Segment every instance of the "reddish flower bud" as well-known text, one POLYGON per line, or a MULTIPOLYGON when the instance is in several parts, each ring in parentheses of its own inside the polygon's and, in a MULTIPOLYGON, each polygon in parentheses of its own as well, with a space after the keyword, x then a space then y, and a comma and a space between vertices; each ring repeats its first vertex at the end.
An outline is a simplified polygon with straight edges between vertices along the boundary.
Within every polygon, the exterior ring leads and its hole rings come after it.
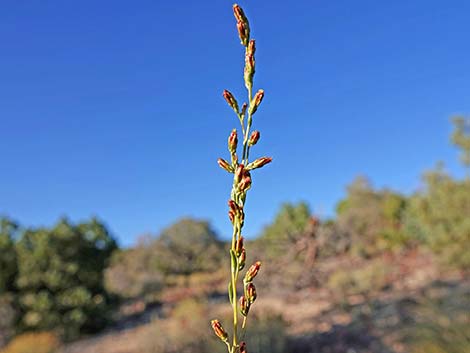
POLYGON ((227 102, 230 107, 238 114, 238 110, 239 110, 237 101, 236 100, 231 92, 227 90, 224 90, 223 92, 223 96, 227 102))
POLYGON ((273 160, 272 159, 271 157, 263 157, 259 158, 254 161, 247 166, 247 170, 251 170, 255 169, 260 168, 269 163, 273 160))
POLYGON ((239 301, 240 311, 243 316, 247 316, 249 311, 250 306, 248 301, 247 300, 245 296, 241 296, 239 301))
POLYGON ((260 89, 255 95, 250 105, 250 106, 249 110, 250 114, 254 114, 256 112, 264 97, 264 90, 260 89))
POLYGON ((256 130, 252 132, 248 142, 249 147, 250 146, 254 146, 258 141, 260 137, 260 132, 256 130))
POLYGON ((247 284, 246 289, 246 294, 248 302, 251 304, 255 301, 257 296, 256 289, 253 283, 251 282, 247 284))
POLYGON ((233 225, 235 218, 235 213, 231 210, 229 210, 228 215, 231 222, 233 225))
POLYGON ((241 115, 244 116, 246 112, 247 107, 247 103, 243 103, 241 111, 241 115))
POLYGON ((237 256, 240 256, 244 247, 244 240, 243 236, 240 236, 239 240, 238 238, 235 244, 235 252, 237 256))
POLYGON ((236 151, 238 143, 237 130, 235 129, 233 129, 228 139, 228 148, 232 155, 236 153, 236 151))
POLYGON ((228 335, 226 331, 224 329, 221 324, 218 320, 212 320, 211 323, 212 328, 217 337, 218 337, 223 341, 227 341, 228 335))
POLYGON ((244 192, 250 189, 251 188, 252 180, 250 174, 247 172, 246 172, 243 177, 238 186, 240 191, 244 192))
POLYGON ((240 6, 234 3, 233 7, 234 15, 236 19, 237 23, 237 27, 240 39, 242 45, 247 46, 250 34, 250 30, 248 20, 240 6))
POLYGON ((258 261, 252 265, 247 271, 245 275, 244 282, 246 283, 250 282, 255 278, 258 273, 261 266, 261 263, 262 262, 258 261))
POLYGON ((245 173, 244 165, 240 163, 235 171, 234 176, 235 183, 239 183, 242 179, 245 173))
POLYGON ((220 157, 217 161, 217 162, 220 167, 228 172, 233 173, 233 167, 225 160, 221 158, 220 157))
POLYGON ((243 340, 240 344, 240 353, 247 353, 246 343, 243 340))
POLYGON ((239 271, 240 271, 244 268, 246 260, 246 253, 245 248, 243 248, 240 255, 238 260, 239 264, 239 271))

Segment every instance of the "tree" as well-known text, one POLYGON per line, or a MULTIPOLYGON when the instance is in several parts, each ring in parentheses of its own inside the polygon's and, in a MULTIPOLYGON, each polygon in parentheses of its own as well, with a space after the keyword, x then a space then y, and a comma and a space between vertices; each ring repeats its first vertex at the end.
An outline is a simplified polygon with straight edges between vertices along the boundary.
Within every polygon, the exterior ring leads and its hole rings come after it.
POLYGON ((17 271, 17 264, 16 253, 14 243, 14 238, 19 226, 9 218, 0 218, 0 295, 6 292, 14 289, 14 281, 17 271))
POLYGON ((125 298, 131 298, 142 297, 154 294, 164 287, 163 276, 156 266, 158 255, 149 244, 140 244, 139 246, 129 249, 115 252, 112 257, 111 265, 105 271, 106 287, 110 292, 125 298))
POLYGON ((286 203, 282 205, 273 222, 264 229, 258 241, 262 243, 266 248, 267 253, 275 256, 283 253, 289 244, 295 243, 300 236, 305 232, 311 218, 311 212, 309 207, 304 201, 297 204, 286 203))
POLYGON ((20 292, 19 302, 23 313, 21 323, 21 328, 27 330, 43 330, 58 329, 67 338, 72 338, 83 332, 92 332, 104 326, 109 306, 109 298, 104 289, 103 273, 111 254, 116 248, 116 243, 103 224, 96 219, 76 225, 71 224, 68 220, 62 219, 51 229, 44 228, 26 229, 17 244, 18 260, 18 272, 17 285, 20 292))
POLYGON ((346 198, 339 202, 337 209, 337 219, 334 226, 334 231, 342 235, 334 237, 341 239, 349 239, 349 246, 354 253, 364 256, 371 256, 380 251, 403 246, 408 240, 405 233, 402 228, 402 216, 406 207, 406 198, 398 193, 386 189, 382 190, 374 190, 369 181, 364 177, 358 177, 347 188, 348 192, 346 198))
POLYGON ((468 119, 459 116, 452 119, 454 127, 454 130, 451 136, 451 140, 455 146, 461 150, 461 160, 463 164, 467 169, 467 177, 470 178, 470 118, 468 119))
POLYGON ((410 200, 406 220, 408 233, 426 244, 432 250, 439 255, 439 259, 445 263, 465 269, 470 267, 470 225, 470 180, 458 181, 451 178, 442 168, 427 173, 424 178, 425 186, 424 190, 415 194, 410 200))
POLYGON ((224 253, 222 242, 218 240, 217 234, 213 231, 208 222, 188 218, 184 218, 163 230, 153 246, 157 256, 156 260, 156 268, 167 275, 188 275, 194 272, 213 271, 220 265, 222 257, 224 253))

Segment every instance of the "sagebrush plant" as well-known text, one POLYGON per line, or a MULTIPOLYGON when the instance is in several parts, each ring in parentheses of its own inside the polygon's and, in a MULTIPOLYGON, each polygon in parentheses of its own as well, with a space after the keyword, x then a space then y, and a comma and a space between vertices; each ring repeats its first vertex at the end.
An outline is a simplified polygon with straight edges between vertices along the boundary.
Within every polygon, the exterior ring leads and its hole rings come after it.
POLYGON ((249 311, 257 296, 253 280, 261 267, 261 262, 257 261, 247 270, 243 279, 243 293, 238 299, 237 286, 241 272, 245 265, 246 253, 242 231, 245 217, 244 208, 247 192, 251 188, 252 182, 250 171, 260 168, 272 161, 271 157, 263 157, 250 162, 249 157, 250 148, 256 145, 260 137, 259 131, 250 132, 253 118, 264 97, 264 92, 261 88, 253 96, 253 79, 255 72, 255 40, 250 38, 250 28, 247 18, 239 5, 233 4, 233 10, 241 43, 245 49, 244 82, 248 93, 247 98, 248 103, 243 103, 241 108, 231 91, 224 90, 223 96, 236 115, 240 123, 243 137, 241 159, 237 155, 238 139, 237 129, 233 129, 228 139, 228 147, 231 158, 231 163, 223 159, 217 159, 220 167, 233 175, 233 184, 230 199, 228 203, 229 209, 228 215, 233 227, 230 255, 231 267, 231 276, 228 287, 229 300, 233 310, 233 328, 231 340, 219 320, 212 320, 211 325, 216 335, 226 344, 229 353, 246 353, 246 343, 242 340, 246 326, 246 322, 249 311))

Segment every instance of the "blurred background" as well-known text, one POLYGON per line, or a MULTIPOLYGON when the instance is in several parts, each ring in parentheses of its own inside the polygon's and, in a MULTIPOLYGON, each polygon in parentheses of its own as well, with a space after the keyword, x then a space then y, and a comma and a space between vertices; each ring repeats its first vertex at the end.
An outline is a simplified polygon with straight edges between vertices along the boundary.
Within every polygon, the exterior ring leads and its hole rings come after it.
MULTIPOLYGON (((243 84, 243 47, 239 44, 231 2, 216 0, 193 2, 84 0, 80 2, 34 1, 4 1, 0 6, 0 77, 0 149, 3 161, 0 176, 0 353, 184 353, 225 352, 225 346, 212 337, 209 321, 216 316, 228 323, 230 312, 225 288, 229 272, 228 242, 232 233, 226 207, 232 178, 217 166, 217 157, 228 158, 227 136, 239 124, 221 94, 227 88, 241 101, 246 94, 243 84)), ((261 141, 252 149, 251 157, 272 156, 275 161, 255 174, 246 207, 245 235, 248 261, 263 260, 257 284, 259 298, 251 311, 246 338, 250 352, 295 353, 470 353, 470 92, 468 1, 332 1, 302 0, 292 3, 276 1, 240 2, 250 20, 253 37, 257 40, 255 88, 263 88, 267 94, 254 119, 254 128, 261 131, 261 141)))

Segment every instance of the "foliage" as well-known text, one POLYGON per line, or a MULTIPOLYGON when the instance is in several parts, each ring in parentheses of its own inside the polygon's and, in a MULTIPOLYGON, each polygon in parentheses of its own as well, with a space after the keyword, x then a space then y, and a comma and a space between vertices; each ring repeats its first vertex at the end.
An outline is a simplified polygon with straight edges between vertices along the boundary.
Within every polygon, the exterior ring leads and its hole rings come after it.
POLYGON ((58 339, 56 335, 50 332, 40 332, 38 333, 26 333, 15 337, 1 353, 53 353, 57 351, 60 345, 60 341, 58 339))
POLYGON ((142 339, 140 345, 140 350, 145 353, 190 353, 219 352, 223 352, 223 347, 220 347, 213 337, 207 325, 201 324, 207 321, 209 316, 207 306, 203 303, 192 299, 188 299, 181 302, 175 307, 170 317, 165 319, 157 319, 151 324, 150 329, 142 339))
POLYGON ((4 346, 5 344, 14 333, 15 329, 14 325, 16 321, 17 317, 17 311, 14 304, 14 299, 13 294, 9 293, 0 295, 0 347, 4 346))
POLYGON ((152 265, 155 261, 155 268, 166 275, 189 275, 194 272, 209 271, 216 269, 220 265, 222 256, 221 253, 223 246, 222 242, 218 240, 217 234, 213 231, 208 222, 187 218, 180 220, 164 230, 152 246, 152 248, 155 253, 155 258, 151 259, 152 265))
POLYGON ((358 176, 348 188, 348 192, 347 197, 338 204, 337 209, 338 215, 335 230, 343 235, 339 238, 350 237, 351 250, 356 254, 367 257, 384 250, 389 250, 403 247, 408 241, 407 235, 403 230, 401 220, 403 214, 406 207, 406 198, 399 194, 388 190, 374 190, 367 179, 358 176))
POLYGON ((470 223, 470 180, 458 181, 453 179, 440 168, 425 175, 425 189, 411 197, 407 215, 407 230, 413 237, 422 241, 437 254, 444 263, 468 269, 470 265, 470 223))
POLYGON ((159 255, 148 245, 142 244, 134 248, 115 252, 112 257, 111 264, 105 271, 105 277, 106 289, 110 292, 125 298, 145 297, 147 295, 151 295, 161 290, 164 284, 164 279, 162 273, 157 270, 156 260, 159 255))
POLYGON ((17 244, 18 264, 18 272, 17 285, 20 291, 19 300, 22 311, 21 329, 30 330, 46 330, 57 329, 68 338, 76 337, 80 332, 93 332, 105 325, 109 301, 103 285, 103 271, 112 252, 116 247, 116 243, 103 224, 94 219, 87 223, 73 225, 63 218, 56 226, 51 229, 42 228, 26 230, 17 244))
POLYGON ((327 285, 331 292, 338 298, 342 298, 348 295, 352 295, 359 294, 366 295, 376 291, 380 291, 386 286, 387 282, 388 269, 382 261, 378 260, 374 260, 374 261, 361 268, 350 270, 352 269, 339 269, 332 273, 328 281, 327 285))
MULTIPOLYGON (((452 121, 454 126, 454 130, 451 136, 451 140, 453 144, 461 150, 461 156, 460 158, 462 163, 467 169, 467 173, 470 173, 470 119, 459 116, 453 118, 452 121)), ((470 177, 470 174, 467 175, 470 177)))
POLYGON ((275 258, 285 253, 286 249, 297 242, 305 233, 310 222, 311 218, 311 212, 308 205, 303 202, 295 204, 287 203, 283 204, 275 217, 274 221, 264 229, 261 235, 257 240, 257 242, 264 250, 267 257, 275 258))
POLYGON ((407 332, 406 339, 410 344, 411 348, 411 353, 459 353, 468 352, 470 345, 470 318, 468 314, 468 309, 470 305, 470 294, 469 287, 462 286, 461 288, 457 287, 443 291, 443 287, 437 292, 444 292, 446 295, 440 295, 436 298, 429 298, 419 303, 415 310, 414 319, 411 326, 411 329, 407 332))
POLYGON ((286 330, 287 328, 287 324, 280 314, 272 312, 254 312, 252 317, 251 328, 246 337, 247 346, 250 347, 250 352, 257 353, 267 352, 274 353, 282 353, 286 352, 288 337, 286 330))
POLYGON ((17 273, 17 265, 16 252, 14 246, 14 237, 18 229, 18 225, 8 218, 0 218, 0 295, 8 291, 14 290, 14 279, 17 273))

